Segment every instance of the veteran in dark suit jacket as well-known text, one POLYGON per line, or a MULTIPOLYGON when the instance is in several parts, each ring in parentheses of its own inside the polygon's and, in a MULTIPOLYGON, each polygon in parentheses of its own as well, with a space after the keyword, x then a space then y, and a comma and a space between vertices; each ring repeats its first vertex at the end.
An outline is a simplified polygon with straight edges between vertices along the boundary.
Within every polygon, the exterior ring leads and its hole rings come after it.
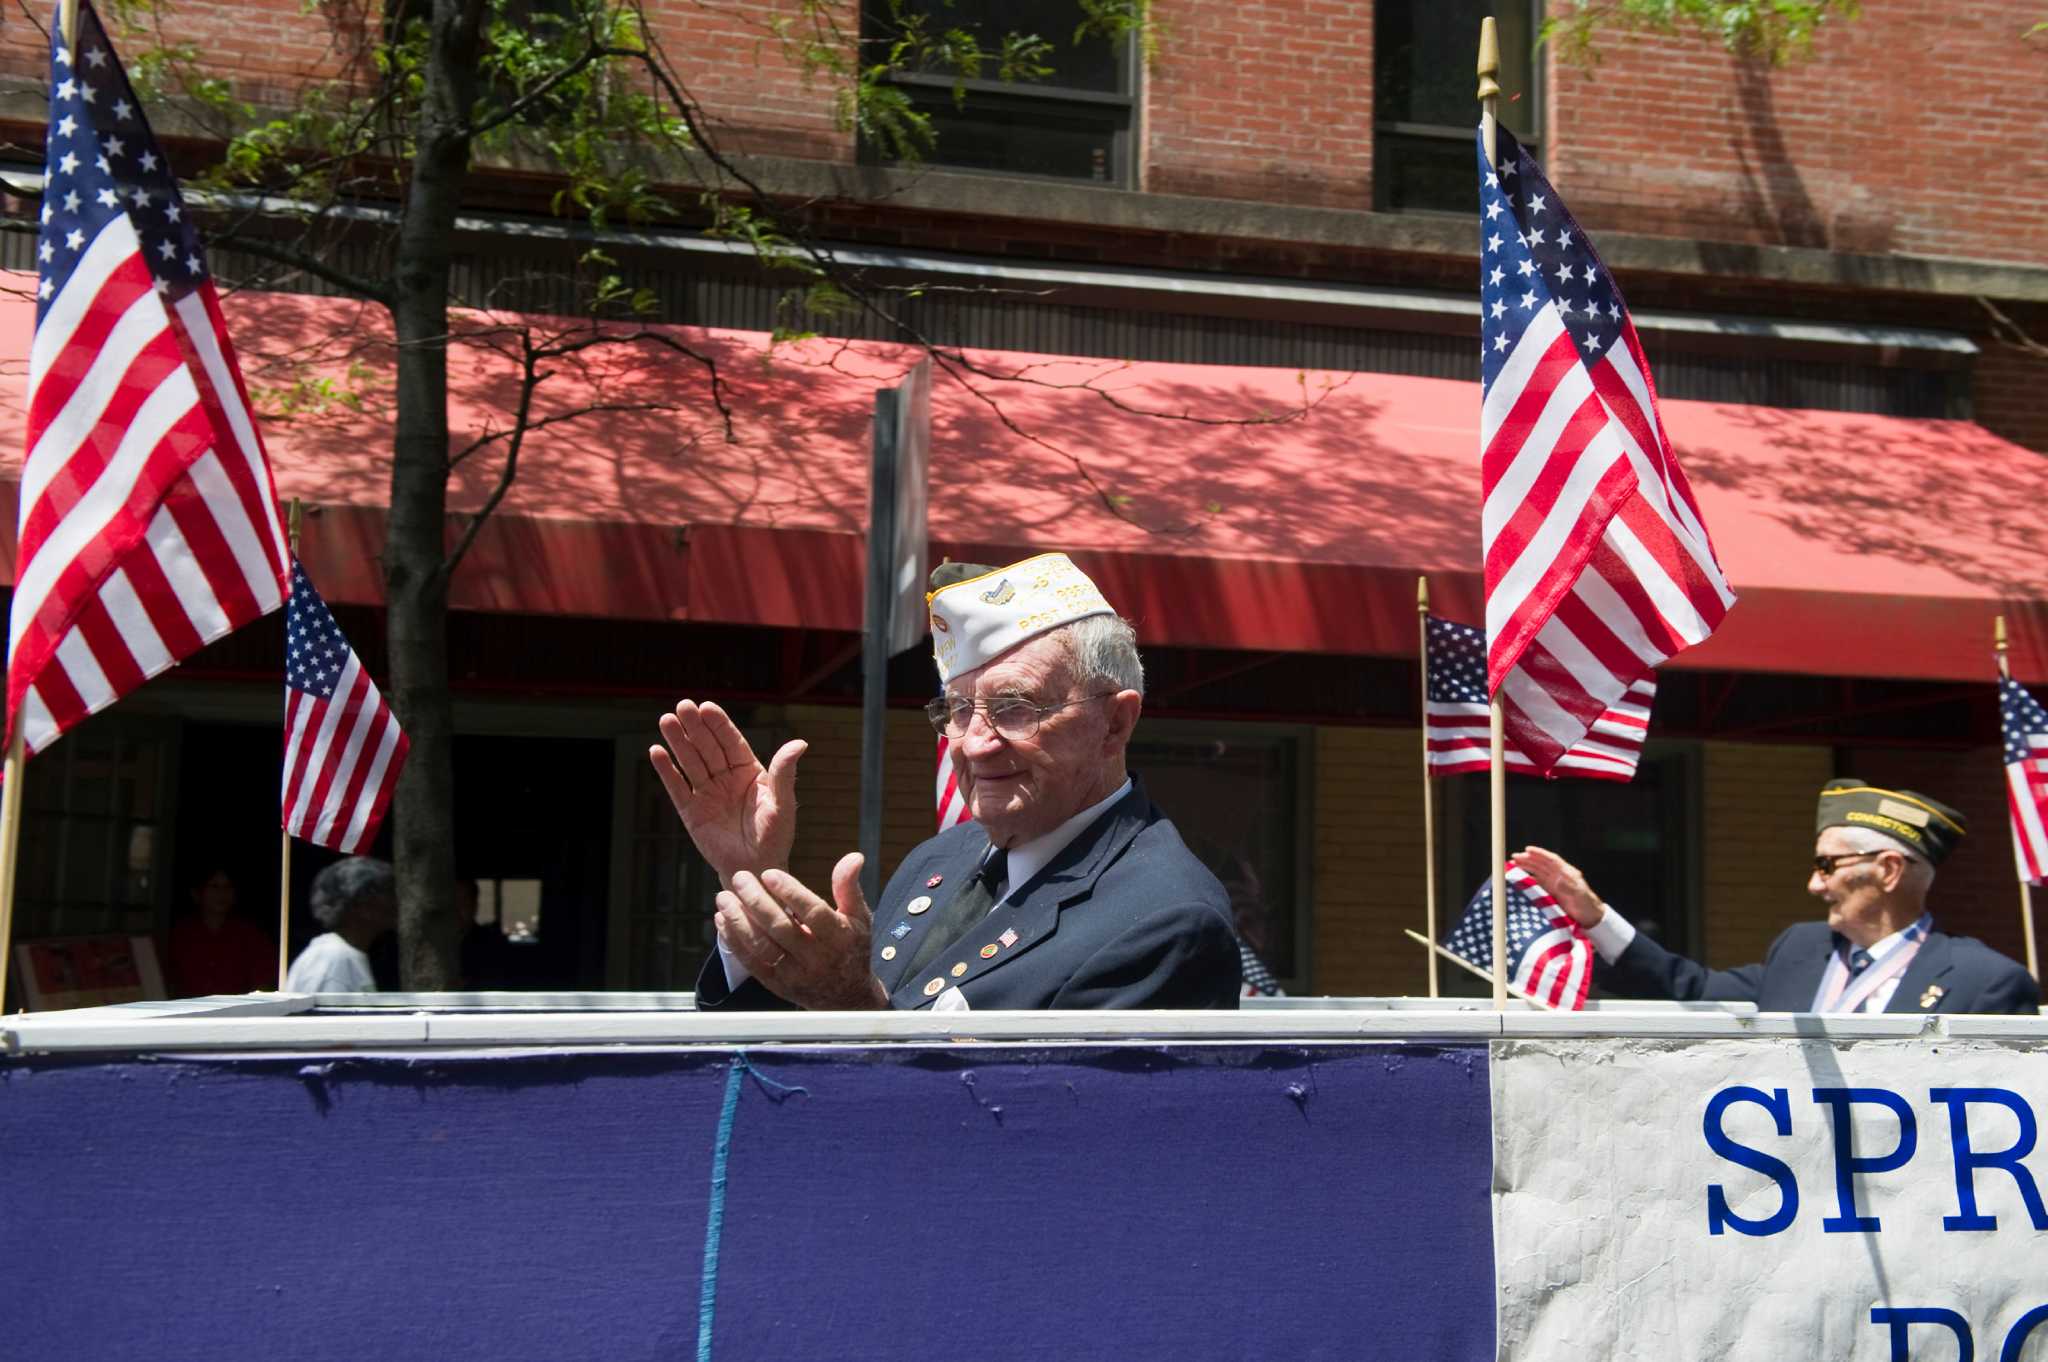
POLYGON ((660 721, 663 743, 649 754, 686 828, 723 883, 715 918, 719 947, 697 981, 700 1009, 1235 1007, 1241 982, 1226 893, 1125 769, 1125 751, 1142 707, 1143 677, 1132 629, 1063 554, 1047 554, 999 569, 949 564, 934 572, 929 602, 943 695, 928 707, 934 726, 947 736, 964 799, 975 818, 916 847, 870 906, 858 886, 863 857, 849 852, 834 867, 828 899, 787 873, 795 832, 795 774, 806 744, 787 742, 764 768, 719 706, 685 701, 660 721))
POLYGON ((1882 789, 1848 776, 1823 786, 1817 812, 1816 854, 1807 887, 1828 909, 1827 921, 1792 925, 1773 942, 1761 963, 1713 971, 1649 940, 1599 898, 1577 869, 1548 850, 1532 846, 1513 858, 1585 929, 1600 957, 1595 982, 1620 997, 1752 1001, 1763 1011, 1844 1013, 1907 1012, 2036 1014, 2040 1001, 2036 983, 2022 967, 1975 939, 1936 931, 1927 903, 1937 867, 1967 833, 1959 811, 1916 791, 1882 789))

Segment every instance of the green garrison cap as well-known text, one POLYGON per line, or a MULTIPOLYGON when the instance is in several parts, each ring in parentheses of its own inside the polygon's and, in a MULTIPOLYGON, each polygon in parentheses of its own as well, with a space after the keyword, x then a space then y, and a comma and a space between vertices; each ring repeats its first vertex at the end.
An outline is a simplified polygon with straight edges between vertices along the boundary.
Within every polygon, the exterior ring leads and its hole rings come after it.
POLYGON ((1815 832, 1838 826, 1867 828, 1885 835, 1937 865, 1951 853, 1968 832, 1965 816, 1950 806, 1916 791, 1878 788, 1853 777, 1835 777, 1820 791, 1815 832))
POLYGON ((997 570, 993 566, 947 561, 932 569, 929 576, 929 592, 935 593, 962 581, 989 575, 997 570))

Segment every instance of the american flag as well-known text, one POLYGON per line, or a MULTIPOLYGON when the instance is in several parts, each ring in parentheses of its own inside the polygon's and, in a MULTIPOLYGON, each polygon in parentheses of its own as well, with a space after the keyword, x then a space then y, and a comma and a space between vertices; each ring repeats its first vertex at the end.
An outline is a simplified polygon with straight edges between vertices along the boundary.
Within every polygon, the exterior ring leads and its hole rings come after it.
POLYGON ((294 561, 286 629, 284 755, 281 799, 282 825, 291 835, 349 855, 362 851, 374 840, 410 745, 383 698, 300 565, 294 561))
POLYGON ((1693 496, 1662 428, 1649 368, 1619 291, 1593 247, 1526 151, 1501 127, 1497 167, 1479 150, 1481 221, 1483 535, 1489 692, 1502 695, 1507 734, 1539 772, 1549 770, 1637 678, 1711 633, 1733 603, 1693 496))
MULTIPOLYGON (((1490 766, 1490 719, 1485 684, 1485 640, 1481 630, 1432 615, 1427 617, 1427 637, 1425 717, 1430 775, 1444 775, 1487 770, 1490 766)), ((1556 761, 1549 773, 1628 782, 1636 774, 1657 684, 1653 673, 1640 678, 1596 720, 1587 734, 1556 761)), ((1509 770, 1532 773, 1536 764, 1510 740, 1505 743, 1505 763, 1509 770)))
POLYGON ((935 786, 935 806, 937 825, 939 831, 972 820, 972 814, 966 803, 960 788, 958 776, 950 759, 951 741, 942 733, 937 740, 937 752, 935 786))
POLYGON ((2005 766, 2019 877, 2036 885, 2048 880, 2048 711, 2011 677, 2001 677, 2000 694, 2005 766))
MULTIPOLYGON (((1593 970, 1593 947, 1584 933, 1531 877, 1511 864, 1505 869, 1509 906, 1506 929, 1510 984, 1522 993, 1555 1010, 1578 1010, 1584 1008, 1593 970)), ((1480 885, 1446 944, 1450 951, 1484 972, 1492 970, 1492 888, 1490 879, 1480 885)))
POLYGON ((267 456, 253 420, 215 290, 175 180, 90 4, 78 6, 78 38, 52 31, 49 118, 38 256, 37 318, 29 365, 27 455, 21 475, 17 580, 10 615, 7 721, 34 751, 206 644, 284 603, 288 555, 267 456))
POLYGON ((1241 998, 1285 996, 1285 991, 1269 967, 1243 939, 1239 938, 1238 942, 1241 970, 1241 998))

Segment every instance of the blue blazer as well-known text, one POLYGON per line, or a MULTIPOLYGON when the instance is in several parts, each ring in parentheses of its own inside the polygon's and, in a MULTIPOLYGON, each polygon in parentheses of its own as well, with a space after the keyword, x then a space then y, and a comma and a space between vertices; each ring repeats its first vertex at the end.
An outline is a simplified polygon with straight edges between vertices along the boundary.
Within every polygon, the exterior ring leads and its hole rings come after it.
MULTIPOLYGON (((1640 932, 1615 963, 1596 966, 1595 982, 1615 996, 1691 1000, 1753 1001, 1762 1012, 1809 1012, 1837 938, 1824 922, 1804 922, 1788 928, 1772 943, 1763 962, 1717 972, 1667 950, 1640 932)), ((1905 972, 1885 1010, 1891 1013, 2038 1013, 2039 993, 2035 982, 2022 967, 1975 939, 1931 931, 1905 972)))
MULTIPOLYGON (((898 1010, 928 1008, 946 988, 957 986, 973 1009, 1120 1008, 1237 1008, 1241 982, 1239 958, 1226 892, 1134 780, 1132 789, 1028 883, 911 977, 906 969, 937 912, 909 913, 909 905, 921 896, 940 904, 967 886, 991 843, 980 823, 966 823, 947 830, 914 849, 893 874, 873 908, 872 967, 898 1010)), ((697 1001, 699 1010, 785 1008, 789 1005, 751 979, 730 991, 715 951, 699 975, 697 1001)))

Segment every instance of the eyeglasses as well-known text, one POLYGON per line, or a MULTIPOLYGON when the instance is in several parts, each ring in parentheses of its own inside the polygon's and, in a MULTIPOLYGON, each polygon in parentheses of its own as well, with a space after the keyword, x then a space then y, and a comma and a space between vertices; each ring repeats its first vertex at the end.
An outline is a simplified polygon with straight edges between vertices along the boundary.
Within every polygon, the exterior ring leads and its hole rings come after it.
POLYGON ((942 696, 925 705, 925 711, 934 729, 946 737, 956 739, 965 736, 978 710, 999 736, 1012 741, 1025 740, 1035 735, 1046 716, 1067 708, 1111 695, 1116 692, 1103 692, 1060 702, 1042 705, 1020 696, 1004 696, 985 702, 973 702, 964 697, 942 696))
POLYGON ((1818 855, 1814 857, 1813 864, 1817 873, 1824 878, 1831 876, 1837 867, 1844 864, 1868 859, 1886 853, 1880 852, 1849 853, 1830 855, 1818 855))

